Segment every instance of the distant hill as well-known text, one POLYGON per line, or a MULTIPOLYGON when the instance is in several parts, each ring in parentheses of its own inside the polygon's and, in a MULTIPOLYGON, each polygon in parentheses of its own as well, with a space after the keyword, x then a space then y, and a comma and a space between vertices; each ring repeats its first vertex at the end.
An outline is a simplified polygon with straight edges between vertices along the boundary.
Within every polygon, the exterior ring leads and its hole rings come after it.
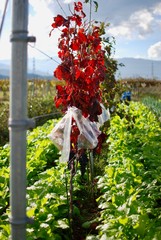
MULTIPOLYGON (((53 77, 53 72, 46 69, 48 68, 45 66, 45 62, 47 61, 40 60, 41 64, 38 69, 30 69, 28 66, 28 73, 27 75, 28 79, 42 79, 40 78, 48 79, 52 79, 53 77)), ((8 60, 0 60, 0 79, 2 79, 9 78, 10 74, 10 61, 8 60)), ((30 62, 28 63, 29 67, 31 65, 30 62)))
POLYGON ((0 62, 0 79, 5 78, 9 76, 9 66, 0 62))
MULTIPOLYGON (((144 78, 153 79, 152 78, 161 80, 161 61, 154 61, 145 59, 127 58, 118 58, 117 60, 119 64, 120 63, 124 64, 124 66, 119 68, 116 74, 116 78, 118 79, 123 78, 135 78, 140 77, 144 78)), ((53 79, 53 72, 58 64, 57 61, 53 61, 44 59, 45 60, 35 59, 29 59, 28 62, 28 79, 37 78, 53 79)), ((10 73, 10 61, 8 60, 3 60, 5 61, 0 60, 0 77, 1 79, 7 77, 9 77, 10 73)))
POLYGON ((123 67, 119 67, 119 69, 117 72, 117 78, 135 78, 139 77, 151 79, 156 79, 161 80, 161 61, 157 61, 144 59, 128 58, 120 58, 116 60, 118 60, 118 63, 121 63, 125 65, 123 67))

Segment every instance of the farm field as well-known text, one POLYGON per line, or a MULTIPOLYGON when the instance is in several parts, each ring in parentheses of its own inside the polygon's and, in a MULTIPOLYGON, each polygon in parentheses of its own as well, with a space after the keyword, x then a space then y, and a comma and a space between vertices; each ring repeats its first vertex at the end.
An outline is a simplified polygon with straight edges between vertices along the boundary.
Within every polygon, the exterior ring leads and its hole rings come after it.
MULTIPOLYGON (((27 239, 76 239, 94 239, 133 240, 137 239, 148 240, 160 240, 161 232, 161 213, 160 209, 161 193, 161 171, 160 167, 161 163, 161 127, 156 112, 141 102, 132 101, 128 103, 118 103, 116 110, 109 121, 110 127, 107 128, 108 137, 106 142, 100 155, 94 155, 95 173, 93 187, 91 187, 87 170, 82 180, 79 163, 77 172, 73 179, 73 223, 69 218, 69 171, 66 165, 59 162, 59 152, 48 137, 48 135, 53 127, 59 120, 49 120, 42 126, 37 127, 32 131, 28 131, 27 140, 27 216, 35 218, 34 225, 27 225, 27 239)), ((8 220, 9 212, 9 145, 1 146, 0 153, 0 165, 1 187, 0 192, 1 196, 0 203, 0 239, 8 240, 10 232, 10 228, 8 220)))
MULTIPOLYGON (((55 95, 55 86, 56 82, 55 80, 49 81, 41 79, 37 80, 29 80, 28 83, 28 102, 27 106, 28 110, 28 117, 30 118, 37 117, 35 118, 36 124, 36 126, 39 125, 43 124, 46 120, 51 118, 54 116, 51 114, 55 114, 55 117, 60 116, 60 111, 59 111, 55 108, 53 100, 55 95), (43 115, 47 115, 43 117, 38 117, 43 115)), ((9 141, 8 120, 9 116, 9 80, 7 79, 3 79, 5 80, 0 80, 0 120, 1 118, 0 127, 0 146, 2 146, 7 142, 9 141)))
MULTIPOLYGON (((12 45, 9 65, 6 57, 1 62, 1 78, 5 76, 11 76, 11 87, 9 79, 0 79, 0 234, 0 239, 5 240, 141 240, 161 240, 161 81, 159 77, 160 41, 157 30, 160 4, 158 0, 144 8, 139 2, 130 7, 127 0, 126 9, 121 3, 116 7, 114 2, 109 3, 106 10, 100 1, 87 0, 83 1, 53 1, 53 3, 39 3, 39 10, 34 3, 12 4, 12 25, 10 41, 12 45), (120 67, 126 67, 122 73, 126 76, 146 76, 142 77, 121 79, 120 67), (50 24, 46 24, 47 19, 41 19, 44 11, 49 18, 54 13, 50 24), (119 62, 122 58, 129 63, 129 71, 134 70, 133 74, 128 74, 127 64, 119 62), (137 57, 138 66, 126 56, 137 57), (37 26, 37 21, 38 15, 41 23, 41 34, 37 26), (117 58, 114 58, 116 45, 118 47, 117 58), (45 38, 47 27, 50 40, 45 38), (28 32, 35 32, 34 36, 28 36, 28 32), (148 61, 140 57, 148 56, 148 61), (48 77, 52 71, 53 79, 48 77), (145 14, 149 19, 144 21, 145 14), (45 79, 37 79, 43 75, 45 79), (31 21, 28 25, 29 14, 31 21), (153 79, 146 79, 149 75, 153 79), (116 42, 118 36, 120 42, 116 42)), ((6 1, 2 17, 2 26, 5 17, 10 15, 7 10, 8 1, 6 1)), ((8 30, 8 23, 3 31, 8 30)), ((8 55, 6 50, 4 56, 8 55)))
POLYGON ((132 93, 132 99, 135 101, 139 101, 145 97, 152 97, 156 99, 161 99, 161 80, 150 79, 138 78, 129 78, 125 79, 122 79, 117 82, 120 83, 123 89, 124 87, 126 90, 130 90, 132 93))
MULTIPOLYGON (((29 79, 28 82, 28 96, 40 97, 48 95, 55 95, 55 86, 57 81, 53 79, 54 80, 36 79, 29 79)), ((9 79, 1 79, 0 82, 0 103, 4 102, 5 101, 9 101, 9 88, 10 82, 9 84, 9 79)))

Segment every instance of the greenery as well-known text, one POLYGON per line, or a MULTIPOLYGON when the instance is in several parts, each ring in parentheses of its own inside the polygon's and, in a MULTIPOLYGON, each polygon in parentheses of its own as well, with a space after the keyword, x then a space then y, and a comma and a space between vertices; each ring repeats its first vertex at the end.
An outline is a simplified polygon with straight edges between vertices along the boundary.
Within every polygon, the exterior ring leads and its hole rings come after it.
MULTIPOLYGON (((72 235, 79 236, 77 227, 76 227, 73 234, 69 217, 69 201, 68 197, 69 193, 69 172, 68 167, 64 164, 59 163, 59 152, 48 137, 48 135, 59 120, 49 120, 42 126, 37 127, 32 131, 28 131, 27 136, 27 210, 27 215, 30 217, 34 217, 34 224, 27 226, 27 239, 65 239, 70 240, 72 235)), ((0 172, 1 176, 0 191, 0 239, 8 240, 10 233, 10 227, 8 218, 10 213, 9 202, 9 164, 10 146, 7 144, 0 148, 0 172)), ((86 199, 89 197, 89 187, 81 183, 79 167, 76 176, 75 174, 74 190, 73 195, 74 193, 73 201, 74 199, 73 211, 74 225, 77 225, 77 221, 80 221, 81 217, 78 205, 81 206, 82 196, 86 199)))
POLYGON ((143 98, 148 97, 152 97, 156 99, 161 99, 161 82, 160 80, 150 79, 146 79, 139 77, 137 78, 133 78, 121 79, 117 82, 122 89, 129 90, 132 92, 132 99, 135 101, 141 101, 143 98))
POLYGON ((160 210, 161 190, 161 157, 161 132, 160 125, 154 114, 142 104, 132 102, 127 105, 123 103, 119 104, 117 110, 116 115, 111 119, 110 128, 108 132, 109 136, 107 144, 109 149, 104 175, 98 178, 98 187, 100 190, 101 196, 97 199, 101 213, 99 220, 99 225, 97 228, 99 232, 98 239, 112 239, 123 240, 146 239, 144 240, 160 239, 161 233, 161 214, 160 210))
POLYGON ((3 102, 1 103, 0 101, 0 120, 1 118, 0 125, 0 145, 4 145, 7 141, 8 143, 9 135, 8 126, 9 110, 9 103, 7 102, 3 102))
MULTIPOLYGON (((44 123, 48 120, 54 117, 55 118, 57 118, 61 116, 60 111, 57 110, 54 105, 53 96, 49 95, 42 97, 37 96, 39 97, 33 96, 35 97, 30 96, 28 99, 28 117, 33 118, 35 118, 36 126, 42 125, 44 123), (46 116, 41 116, 44 115, 46 116)), ((7 101, 2 101, 4 102, 0 102, 0 116, 1 120, 0 125, 0 134, 1 132, 0 139, 0 146, 2 146, 9 141, 8 119, 9 117, 9 102, 7 101)))
POLYGON ((148 96, 142 99, 142 103, 146 105, 158 118, 161 122, 161 99, 157 100, 157 99, 153 97, 148 96))
MULTIPOLYGON (((161 131, 160 124, 157 117, 142 103, 134 102, 128 103, 124 102, 118 104, 115 112, 110 121, 110 126, 107 131, 108 137, 107 141, 103 146, 103 150, 100 156, 94 155, 95 165, 95 184, 92 188, 88 181, 88 177, 87 172, 82 182, 78 164, 78 169, 73 181, 73 202, 74 206, 73 219, 74 223, 70 222, 69 213, 69 182, 70 174, 67 166, 58 162, 59 152, 48 137, 53 127, 60 120, 49 120, 44 125, 27 132, 27 203, 27 215, 34 218, 34 224, 27 226, 27 239, 72 239, 72 235, 76 239, 97 239, 132 240, 136 239, 149 240, 159 240, 161 233, 161 216, 160 212, 161 190, 161 131)), ((10 148, 8 144, 0 148, 0 174, 1 178, 0 185, 0 238, 6 240, 9 238, 10 230, 8 219, 9 211, 9 160, 10 148)))
MULTIPOLYGON (((89 22, 90 31, 87 31, 87 21, 81 22, 85 17, 82 2, 74 3, 74 12, 71 17, 55 16, 52 25, 53 29, 63 26, 59 47, 59 56, 62 62, 54 72, 55 76, 62 81, 62 85, 57 85, 57 97, 55 90, 55 84, 51 81, 28 81, 28 117, 36 119, 36 128, 27 132, 27 157, 26 161, 27 185, 27 216, 34 219, 33 223, 27 226, 27 239, 44 240, 86 240, 159 240, 161 235, 161 215, 160 211, 161 195, 161 139, 160 116, 160 102, 153 98, 145 99, 147 83, 140 81, 131 82, 115 81, 115 74, 118 67, 117 61, 110 57, 114 42, 107 38, 99 37, 105 34, 105 23, 100 23, 99 27, 89 22), (77 139, 80 133, 72 122, 73 126, 71 133, 71 150, 76 150, 77 154, 72 157, 72 151, 67 164, 59 162, 60 152, 49 138, 49 134, 53 128, 59 121, 60 113, 55 109, 53 99, 56 99, 56 106, 65 106, 64 111, 70 106, 77 106, 91 121, 95 121, 100 113, 100 98, 106 108, 109 107, 111 112, 111 119, 101 127, 102 132, 99 138, 99 143, 93 151, 77 151, 77 139), (143 103, 131 101, 120 101, 120 95, 127 90, 131 90, 134 101, 142 100, 143 103), (69 24, 75 22, 75 29, 69 24), (92 96, 92 91, 95 87, 95 92, 92 96), (94 172, 92 161, 94 157, 94 172), (103 44, 105 52, 101 50, 103 44), (70 60, 74 60, 74 65, 70 60), (70 84, 65 85, 65 81, 70 84), (51 120, 48 118, 56 118, 51 120)), ((0 108, 2 121, 0 127, 1 134, 0 161, 0 239, 6 240, 10 238, 10 226, 9 222, 10 208, 9 201, 10 193, 9 188, 10 166, 10 144, 2 145, 8 141, 9 95, 9 82, 1 81, 0 88, 4 91, 0 93, 1 102, 0 108)), ((93 1, 96 12, 99 4, 95 1, 84 0, 89 4, 91 14, 93 1)), ((154 80, 150 86, 155 88, 154 80)), ((155 97, 155 92, 151 93, 151 97, 155 97)))
MULTIPOLYGON (((48 135, 53 127, 53 126, 58 120, 54 122, 50 120, 44 125, 33 130, 28 132, 27 141, 28 142, 27 149, 27 165, 28 195, 28 213, 30 216, 32 211, 33 215, 35 209, 36 217, 40 216, 39 222, 41 226, 41 217, 38 212, 45 203, 44 200, 45 194, 48 194, 48 199, 51 203, 50 199, 56 199, 52 196, 56 196, 54 192, 50 198, 49 195, 52 190, 53 192, 53 187, 61 190, 56 194, 58 199, 60 192, 63 196, 65 187, 64 181, 61 181, 60 178, 63 168, 60 172, 60 166, 56 167, 57 164, 56 161, 59 157, 59 152, 49 139, 48 135), (34 206, 36 206, 36 202, 39 207, 39 210, 35 207, 33 211, 34 206), (39 196, 41 191, 42 198, 38 198, 38 194, 39 196), (33 207, 33 201, 35 197, 35 204, 33 207), (59 182, 56 185, 56 179, 59 182), (49 168, 51 170, 45 170, 49 168), (55 179, 52 178, 55 176, 55 179), (55 166, 55 168, 52 167, 55 166)), ((0 162, 0 173, 1 179, 0 188, 1 186, 0 192, 1 196, 0 201, 0 209, 1 213, 0 222, 0 239, 8 239, 10 231, 9 226, 8 220, 9 206, 9 153, 10 149, 9 145, 4 145, 6 146, 1 147, 0 162)), ((60 196, 60 205, 64 205, 64 201, 60 196)), ((42 223, 42 229, 44 229, 44 225, 42 223)), ((30 234, 29 235, 30 237, 32 231, 29 230, 30 234)), ((36 220, 34 224, 38 224, 36 220)), ((35 237, 31 237, 31 239, 35 239, 35 237)), ((45 220, 43 217, 42 222, 45 220)), ((57 227, 60 228, 60 226, 57 227)))

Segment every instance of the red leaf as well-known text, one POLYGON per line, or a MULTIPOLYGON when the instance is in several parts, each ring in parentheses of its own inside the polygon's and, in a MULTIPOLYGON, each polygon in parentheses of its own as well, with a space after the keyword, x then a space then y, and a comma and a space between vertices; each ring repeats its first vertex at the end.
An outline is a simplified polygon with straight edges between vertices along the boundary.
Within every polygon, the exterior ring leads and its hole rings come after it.
POLYGON ((62 103, 62 99, 60 98, 56 100, 55 103, 56 108, 59 108, 62 103))
POLYGON ((77 22, 75 23, 79 26, 81 26, 82 22, 82 20, 80 16, 76 14, 75 14, 71 17, 70 18, 71 20, 75 22, 77 22))
POLYGON ((58 53, 58 57, 63 60, 64 58, 64 51, 59 51, 58 53))
POLYGON ((85 74, 88 76, 92 76, 93 72, 94 74, 94 70, 91 66, 87 66, 85 70, 85 74))
POLYGON ((60 27, 60 26, 64 25, 64 24, 67 20, 61 15, 56 15, 58 16, 54 17, 54 22, 51 26, 54 28, 60 27))
POLYGON ((78 68, 76 68, 75 72, 75 76, 76 80, 79 78, 81 74, 81 70, 78 68))
POLYGON ((84 29, 80 29, 78 33, 79 41, 81 43, 86 43, 87 41, 87 37, 85 33, 84 34, 84 29))
POLYGON ((76 2, 78 3, 74 2, 74 10, 78 12, 81 11, 82 11, 82 3, 80 2, 76 2))
POLYGON ((58 79, 61 80, 62 78, 62 67, 63 66, 59 65, 54 72, 54 76, 58 79))
POLYGON ((73 40, 70 46, 73 51, 79 50, 79 47, 80 45, 77 39, 73 39, 73 40))
POLYGON ((63 87, 61 85, 57 85, 56 88, 57 91, 62 92, 63 91, 63 87))

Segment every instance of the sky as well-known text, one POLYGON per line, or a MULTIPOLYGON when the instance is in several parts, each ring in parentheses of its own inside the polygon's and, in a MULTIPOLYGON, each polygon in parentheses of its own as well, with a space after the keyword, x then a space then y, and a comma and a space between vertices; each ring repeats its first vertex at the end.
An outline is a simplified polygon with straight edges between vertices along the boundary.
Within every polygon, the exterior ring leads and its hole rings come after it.
MULTIPOLYGON (((161 60, 161 1, 159 0, 97 0, 99 6, 97 12, 94 11, 94 4, 92 4, 92 20, 103 21, 110 24, 106 30, 107 36, 113 36, 115 40, 114 51, 113 56, 116 58, 131 57, 157 60, 161 60)), ((57 54, 58 50, 57 45, 60 31, 55 29, 50 38, 49 33, 51 29, 51 25, 54 17, 58 14, 64 15, 70 15, 69 9, 72 9, 73 0, 29 0, 29 5, 28 28, 29 36, 36 36, 36 43, 31 43, 28 47, 28 57, 35 59, 46 59, 46 61, 51 61, 51 58, 58 62, 57 54), (45 55, 46 53, 50 58, 45 55)), ((12 1, 9 0, 9 2, 0 40, 0 60, 11 59, 11 45, 10 40, 12 20, 12 1)), ((6 0, 0 0, 0 24, 1 22, 2 16, 6 0)), ((85 4, 85 12, 88 18, 89 14, 89 4, 85 4)))

